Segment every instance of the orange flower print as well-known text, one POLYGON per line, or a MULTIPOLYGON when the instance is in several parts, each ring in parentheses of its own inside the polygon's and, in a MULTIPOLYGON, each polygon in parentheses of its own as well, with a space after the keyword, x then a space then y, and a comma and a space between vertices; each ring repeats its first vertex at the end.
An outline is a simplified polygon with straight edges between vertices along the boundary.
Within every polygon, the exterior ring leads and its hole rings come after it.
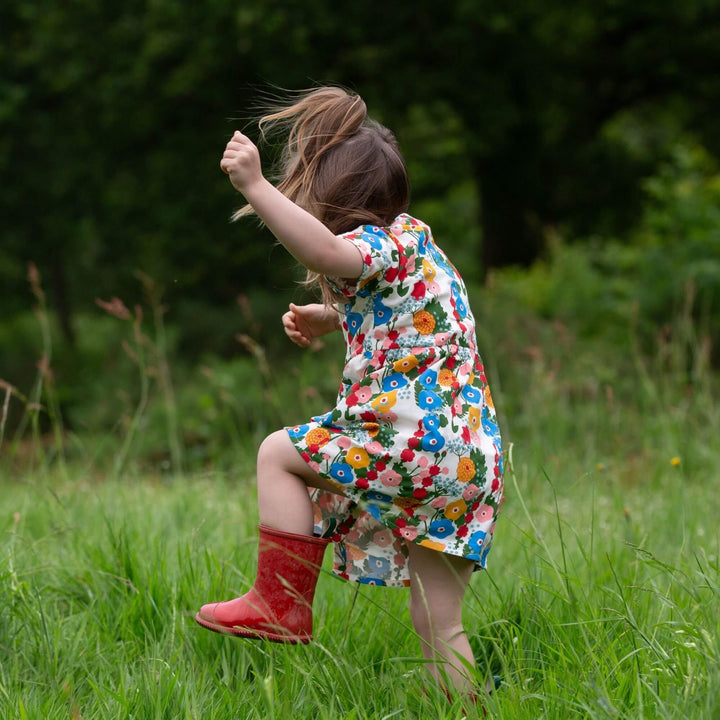
POLYGON ((487 384, 484 389, 485 404, 491 409, 494 410, 495 406, 491 395, 490 390, 487 384))
POLYGON ((363 428, 371 437, 375 437, 379 432, 380 428, 378 423, 371 422, 363 423, 363 428))
POLYGON ((305 440, 308 446, 317 445, 315 446, 321 447, 329 441, 330 437, 330 433, 325 428, 316 428, 307 433, 305 440))
POLYGON ((451 520, 457 520, 467 512, 467 503, 463 500, 457 500, 447 505, 445 509, 444 516, 451 520))
POLYGON ((432 334, 436 324, 435 319, 431 313, 425 310, 421 310, 413 314, 413 324, 416 330, 422 335, 427 335, 432 334))
POLYGON ((423 503, 416 498, 412 497, 402 497, 398 496, 398 497, 393 498, 393 504, 401 508, 407 509, 419 507, 423 503))
POLYGON ((357 469, 364 468, 368 466, 370 462, 369 456, 366 450, 362 448, 354 447, 349 449, 346 455, 346 462, 353 467, 357 469))
POLYGON ((418 544, 429 549, 439 551, 441 552, 445 550, 445 544, 440 542, 436 541, 425 539, 418 544))
POLYGON ((393 365, 393 369, 397 372, 407 373, 414 368, 419 364, 419 359, 414 355, 409 355, 396 361, 393 365))
POLYGON ((481 421, 479 408, 471 407, 468 411, 468 416, 469 420, 470 428, 473 433, 477 433, 480 428, 480 421, 481 421))
POLYGON ((464 483, 468 482, 474 478, 476 474, 476 470, 474 462, 469 458, 461 458, 458 464, 457 471, 457 477, 460 482, 464 483))
POLYGON ((371 401, 371 405, 376 412, 387 413, 394 406, 397 400, 397 390, 392 391, 380 394, 371 401))
POLYGON ((455 382, 456 378, 453 372, 446 368, 440 370, 438 377, 438 382, 441 386, 445 387, 449 387, 455 382))

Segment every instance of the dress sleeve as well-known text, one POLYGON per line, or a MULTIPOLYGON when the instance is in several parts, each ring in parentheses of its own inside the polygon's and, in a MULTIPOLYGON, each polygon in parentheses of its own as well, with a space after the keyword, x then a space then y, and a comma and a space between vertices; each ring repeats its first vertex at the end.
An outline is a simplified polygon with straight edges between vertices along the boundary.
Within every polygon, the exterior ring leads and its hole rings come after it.
POLYGON ((387 229, 368 225, 337 236, 352 243, 358 250, 363 260, 363 267, 360 275, 356 280, 333 277, 327 277, 328 283, 337 291, 347 297, 352 297, 362 291, 366 293, 374 292, 387 284, 385 276, 392 267, 397 268, 399 259, 398 247, 392 236, 387 229))

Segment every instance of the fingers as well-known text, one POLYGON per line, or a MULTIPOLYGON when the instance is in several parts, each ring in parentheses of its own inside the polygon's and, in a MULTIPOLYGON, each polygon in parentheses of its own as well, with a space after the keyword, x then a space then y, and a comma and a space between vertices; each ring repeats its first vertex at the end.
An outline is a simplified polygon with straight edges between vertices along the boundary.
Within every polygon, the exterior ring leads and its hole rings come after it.
POLYGON ((229 175, 234 168, 234 161, 245 159, 256 150, 255 146, 251 140, 239 131, 235 131, 233 135, 226 145, 226 147, 220 162, 221 169, 224 173, 229 175))
MULTIPOLYGON (((296 317, 294 311, 291 309, 282 316, 282 323, 286 334, 290 340, 301 347, 308 347, 310 344, 310 340, 297 328, 296 321, 296 317)), ((294 307, 291 303, 290 308, 294 307)))

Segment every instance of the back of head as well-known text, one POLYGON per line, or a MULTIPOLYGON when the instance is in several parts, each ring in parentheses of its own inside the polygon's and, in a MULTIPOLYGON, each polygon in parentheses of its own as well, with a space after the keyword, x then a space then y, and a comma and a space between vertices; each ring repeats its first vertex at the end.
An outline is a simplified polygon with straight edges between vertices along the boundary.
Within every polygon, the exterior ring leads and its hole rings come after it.
POLYGON ((294 102, 278 107, 259 121, 263 134, 280 130, 287 133, 287 141, 281 161, 278 190, 319 219, 336 234, 348 231, 362 224, 389 225, 397 215, 407 210, 409 201, 409 183, 405 163, 395 138, 387 128, 368 118, 365 104, 361 97, 336 87, 324 87, 301 94, 294 102))

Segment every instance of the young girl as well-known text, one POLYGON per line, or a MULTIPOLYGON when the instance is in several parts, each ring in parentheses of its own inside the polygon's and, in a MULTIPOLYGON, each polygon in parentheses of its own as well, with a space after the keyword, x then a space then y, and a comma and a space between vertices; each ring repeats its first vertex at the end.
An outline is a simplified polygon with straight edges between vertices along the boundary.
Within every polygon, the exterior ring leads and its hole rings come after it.
POLYGON ((289 133, 277 188, 264 178, 256 145, 237 131, 227 145, 219 165, 249 204, 235 215, 254 212, 293 256, 308 269, 309 280, 321 288, 324 303, 290 307, 282 320, 287 336, 303 348, 314 338, 342 329, 347 348, 342 383, 334 409, 303 424, 274 432, 261 443, 257 463, 260 533, 257 577, 252 589, 241 598, 203 606, 195 620, 207 629, 232 635, 284 642, 307 642, 312 639, 312 600, 325 546, 335 543, 334 572, 343 578, 367 584, 410 587, 410 614, 432 677, 445 688, 474 693, 474 659, 461 619, 463 596, 474 569, 485 567, 503 489, 500 438, 489 388, 476 345, 475 328, 464 283, 426 225, 408 214, 409 186, 405 164, 392 132, 368 117, 361 97, 332 86, 309 92, 260 121, 261 130, 282 128, 289 133))

